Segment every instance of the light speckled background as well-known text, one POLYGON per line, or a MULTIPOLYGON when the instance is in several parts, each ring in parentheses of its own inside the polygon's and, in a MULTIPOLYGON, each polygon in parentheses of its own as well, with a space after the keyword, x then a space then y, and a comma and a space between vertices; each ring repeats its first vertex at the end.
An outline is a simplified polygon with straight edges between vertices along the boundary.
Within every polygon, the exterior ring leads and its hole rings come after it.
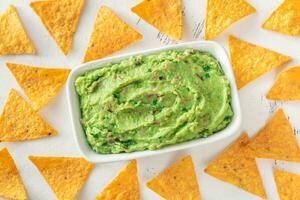
MULTIPOLYGON (((54 67, 68 67, 72 68, 81 63, 90 35, 97 11, 100 5, 107 5, 116 13, 137 30, 145 36, 143 40, 116 54, 152 48, 174 43, 149 25, 142 21, 130 11, 130 8, 142 0, 87 0, 75 35, 73 47, 70 54, 66 57, 62 54, 38 18, 29 6, 29 0, 22 1, 18 0, 2 0, 0 4, 0 14, 4 11, 10 3, 15 5, 26 29, 38 51, 37 56, 6 56, 0 57, 0 109, 4 106, 10 88, 21 90, 5 66, 5 62, 13 62, 39 66, 54 67)), ((300 102, 281 103, 268 101, 264 97, 279 71, 289 66, 299 63, 300 43, 300 38, 289 37, 263 30, 260 26, 264 20, 279 4, 282 0, 248 0, 257 9, 257 13, 246 18, 233 25, 216 40, 227 49, 226 38, 230 33, 246 40, 294 57, 294 61, 285 66, 275 70, 251 83, 240 91, 240 97, 243 115, 243 129, 248 132, 251 136, 262 127, 275 109, 283 106, 295 129, 295 132, 300 134, 300 102)), ((16 143, 0 143, 0 149, 8 147, 16 162, 31 200, 51 200, 56 198, 52 192, 31 162, 27 159, 28 155, 75 156, 81 156, 77 147, 71 129, 66 100, 65 88, 53 102, 40 111, 41 115, 58 130, 60 136, 40 140, 16 143)), ((235 136, 224 141, 192 149, 146 158, 138 159, 139 175, 142 199, 149 200, 162 199, 144 186, 144 182, 184 155, 191 154, 194 160, 199 181, 201 194, 204 200, 254 200, 258 198, 236 187, 218 180, 203 173, 204 166, 225 147, 241 134, 236 132, 235 136)), ((113 178, 127 162, 118 162, 107 164, 98 164, 80 193, 77 199, 88 200, 93 199, 113 178)), ((200 40, 205 10, 205 0, 184 0, 184 25, 185 31, 183 41, 200 40)), ((300 164, 280 162, 259 159, 257 162, 262 175, 268 198, 274 200, 278 199, 272 174, 272 165, 300 174, 300 164)))

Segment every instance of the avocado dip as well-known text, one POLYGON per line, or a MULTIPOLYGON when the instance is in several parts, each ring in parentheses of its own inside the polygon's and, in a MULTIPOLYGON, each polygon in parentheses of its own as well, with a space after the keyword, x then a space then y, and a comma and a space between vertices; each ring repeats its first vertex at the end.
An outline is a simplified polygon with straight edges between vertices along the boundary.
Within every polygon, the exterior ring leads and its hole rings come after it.
POLYGON ((231 122, 233 115, 231 104, 231 91, 229 82, 224 74, 218 61, 210 53, 189 49, 170 50, 146 56, 140 55, 134 56, 116 63, 109 63, 87 72, 76 79, 75 86, 80 100, 81 120, 88 142, 92 149, 98 153, 104 154, 129 152, 160 149, 165 146, 201 138, 205 138, 223 129, 231 122))

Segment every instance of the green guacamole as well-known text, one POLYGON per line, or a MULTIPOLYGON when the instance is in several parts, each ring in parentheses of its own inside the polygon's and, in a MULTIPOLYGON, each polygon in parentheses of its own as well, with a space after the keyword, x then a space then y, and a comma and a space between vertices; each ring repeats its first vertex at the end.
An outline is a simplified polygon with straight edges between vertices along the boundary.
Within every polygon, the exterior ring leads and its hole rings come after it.
POLYGON ((231 104, 231 92, 230 85, 223 72, 219 63, 210 53, 190 49, 171 50, 145 56, 141 55, 134 56, 117 63, 110 63, 93 70, 87 72, 76 79, 75 85, 80 101, 82 123, 88 142, 94 151, 103 154, 129 152, 160 149, 165 146, 201 138, 205 138, 223 129, 231 122, 233 115, 231 104))

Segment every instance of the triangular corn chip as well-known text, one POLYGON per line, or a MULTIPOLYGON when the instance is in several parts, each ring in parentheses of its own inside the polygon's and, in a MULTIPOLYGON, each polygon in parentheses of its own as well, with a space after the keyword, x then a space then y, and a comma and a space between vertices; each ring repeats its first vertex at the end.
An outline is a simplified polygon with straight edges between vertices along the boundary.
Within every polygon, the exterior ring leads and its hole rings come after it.
POLYGON ((7 63, 7 66, 16 79, 18 83, 32 103, 34 109, 37 110, 43 107, 59 93, 61 89, 64 85, 68 77, 70 70, 68 69, 46 68, 35 67, 26 65, 19 64, 7 63))
POLYGON ((253 151, 248 148, 249 139, 248 134, 244 133, 232 144, 225 150, 214 160, 206 167, 205 172, 223 181, 227 182, 245 190, 260 197, 265 199, 266 196, 262 182, 256 163, 253 151))
POLYGON ((124 22, 107 7, 102 5, 99 10, 95 21, 94 28, 89 43, 88 48, 85 55, 84 62, 86 62, 102 58, 124 48, 142 38, 142 35, 137 32, 124 22))
POLYGON ((182 29, 183 25, 182 18, 182 4, 181 0, 145 0, 140 3, 132 8, 131 10, 144 20, 155 27, 160 31, 173 38, 179 40, 182 38, 182 29))
POLYGON ((267 98, 273 100, 300 100, 300 66, 296 66, 298 67, 293 67, 288 69, 281 72, 278 77, 271 89, 267 94, 267 98))
POLYGON ((58 200, 74 200, 76 196, 81 189, 85 183, 90 173, 95 166, 82 158, 62 157, 47 157, 29 156, 29 159, 32 161, 53 191, 55 194, 58 200))
POLYGON ((216 37, 227 28, 232 24, 237 21, 244 17, 256 12, 255 8, 254 8, 244 0, 208 0, 207 3, 206 15, 205 30, 205 38, 208 40, 214 39, 216 37))
POLYGON ((96 200, 140 200, 140 195, 138 179, 137 171, 137 167, 136 160, 132 160, 119 174, 117 177, 115 177, 113 181, 107 186, 105 188, 96 198, 96 200))
POLYGON ((14 6, 9 6, 9 8, 4 12, 2 16, 0 16, 0 55, 8 55, 29 54, 35 54, 36 51, 29 38, 24 29, 16 10, 14 6))
POLYGON ((6 148, 5 148, 0 151, 0 197, 17 200, 26 200, 27 198, 26 192, 23 184, 13 159, 6 148))
POLYGON ((263 24, 262 27, 265 29, 285 34, 293 36, 300 36, 300 20, 299 22, 300 14, 300 1, 298 0, 284 0, 283 2, 271 15, 263 24))
POLYGON ((157 193, 161 196, 166 199, 186 199, 199 200, 201 199, 197 179, 195 172, 193 161, 191 156, 187 156, 182 159, 176 162, 168 168, 166 169, 157 176, 153 178, 147 182, 147 186, 152 190, 157 193))
POLYGON ((273 174, 274 174, 275 181, 277 186, 277 190, 279 194, 280 198, 280 200, 299 200, 300 198, 300 175, 295 174, 284 171, 278 170, 274 170, 273 174))
POLYGON ((269 122, 254 136, 249 145, 252 150, 255 151, 255 156, 259 158, 263 158, 279 160, 295 162, 300 162, 300 150, 295 136, 292 128, 282 109, 279 109, 275 114, 269 122))
POLYGON ((57 132, 41 118, 37 112, 33 110, 17 92, 13 88, 10 92, 9 96, 0 118, 0 142, 11 142, 18 141, 31 140, 51 136, 57 135, 57 132))
POLYGON ((236 80, 238 89, 242 88, 242 87, 264 74, 277 67, 278 67, 291 60, 291 58, 287 56, 280 54, 276 52, 244 41, 232 36, 229 36, 228 41, 230 52, 231 61, 236 80))
POLYGON ((48 1, 39 1, 30 3, 31 8, 33 9, 40 18, 42 22, 45 26, 48 31, 54 39, 64 54, 67 55, 71 47, 73 39, 73 36, 77 28, 77 26, 80 16, 80 14, 84 4, 84 0, 50 0, 48 1))

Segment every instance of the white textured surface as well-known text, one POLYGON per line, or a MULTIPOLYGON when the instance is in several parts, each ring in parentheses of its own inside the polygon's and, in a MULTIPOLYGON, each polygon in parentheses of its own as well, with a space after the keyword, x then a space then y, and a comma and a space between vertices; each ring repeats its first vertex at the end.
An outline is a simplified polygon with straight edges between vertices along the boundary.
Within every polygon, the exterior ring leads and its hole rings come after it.
MULTIPOLYGON (((162 46, 173 42, 162 36, 153 28, 142 21, 138 22, 138 17, 131 13, 130 8, 141 0, 87 0, 80 21, 74 40, 74 44, 70 54, 66 57, 62 54, 38 18, 29 7, 29 1, 9 0, 2 0, 0 6, 0 14, 4 11, 10 3, 15 5, 26 29, 38 51, 37 56, 6 56, 0 57, 0 109, 4 106, 10 88, 20 89, 14 79, 5 66, 5 62, 13 62, 46 67, 74 67, 82 62, 98 7, 103 4, 107 5, 128 23, 144 35, 144 39, 125 50, 118 52, 117 54, 162 46)), ((271 86, 278 72, 288 66, 294 65, 299 62, 300 38, 289 37, 263 30, 260 26, 264 20, 279 4, 282 0, 248 0, 257 9, 257 13, 248 17, 232 26, 227 30, 216 40, 227 49, 226 36, 232 34, 246 40, 294 57, 294 61, 258 79, 241 90, 240 97, 243 115, 243 129, 248 132, 251 136, 262 127, 277 107, 283 107, 296 131, 300 134, 300 102, 279 103, 267 101, 264 97, 266 93, 271 86)), ((16 143, 0 143, 0 149, 8 147, 16 162, 22 177, 30 199, 35 200, 51 200, 56 198, 31 162, 27 159, 28 155, 81 156, 72 135, 66 101, 65 89, 58 97, 46 107, 40 111, 41 115, 58 130, 59 136, 47 139, 16 143)), ((191 154, 194 160, 199 181, 201 194, 204 200, 254 200, 258 198, 240 189, 209 176, 203 173, 203 169, 208 162, 240 134, 236 133, 234 137, 229 138, 225 141, 187 150, 142 159, 138 159, 139 175, 142 198, 146 200, 157 200, 162 199, 144 186, 147 180, 184 155, 191 154)), ((85 186, 78 196, 78 199, 89 200, 94 198, 112 179, 127 162, 117 162, 108 164, 100 164, 96 166, 85 186)), ((201 40, 196 26, 201 25, 205 10, 205 0, 184 0, 185 28, 184 41, 201 40)), ((268 199, 277 200, 278 196, 276 191, 271 169, 275 165, 296 173, 300 173, 300 164, 293 163, 277 162, 266 160, 257 160, 261 172, 268 197, 268 199)))

